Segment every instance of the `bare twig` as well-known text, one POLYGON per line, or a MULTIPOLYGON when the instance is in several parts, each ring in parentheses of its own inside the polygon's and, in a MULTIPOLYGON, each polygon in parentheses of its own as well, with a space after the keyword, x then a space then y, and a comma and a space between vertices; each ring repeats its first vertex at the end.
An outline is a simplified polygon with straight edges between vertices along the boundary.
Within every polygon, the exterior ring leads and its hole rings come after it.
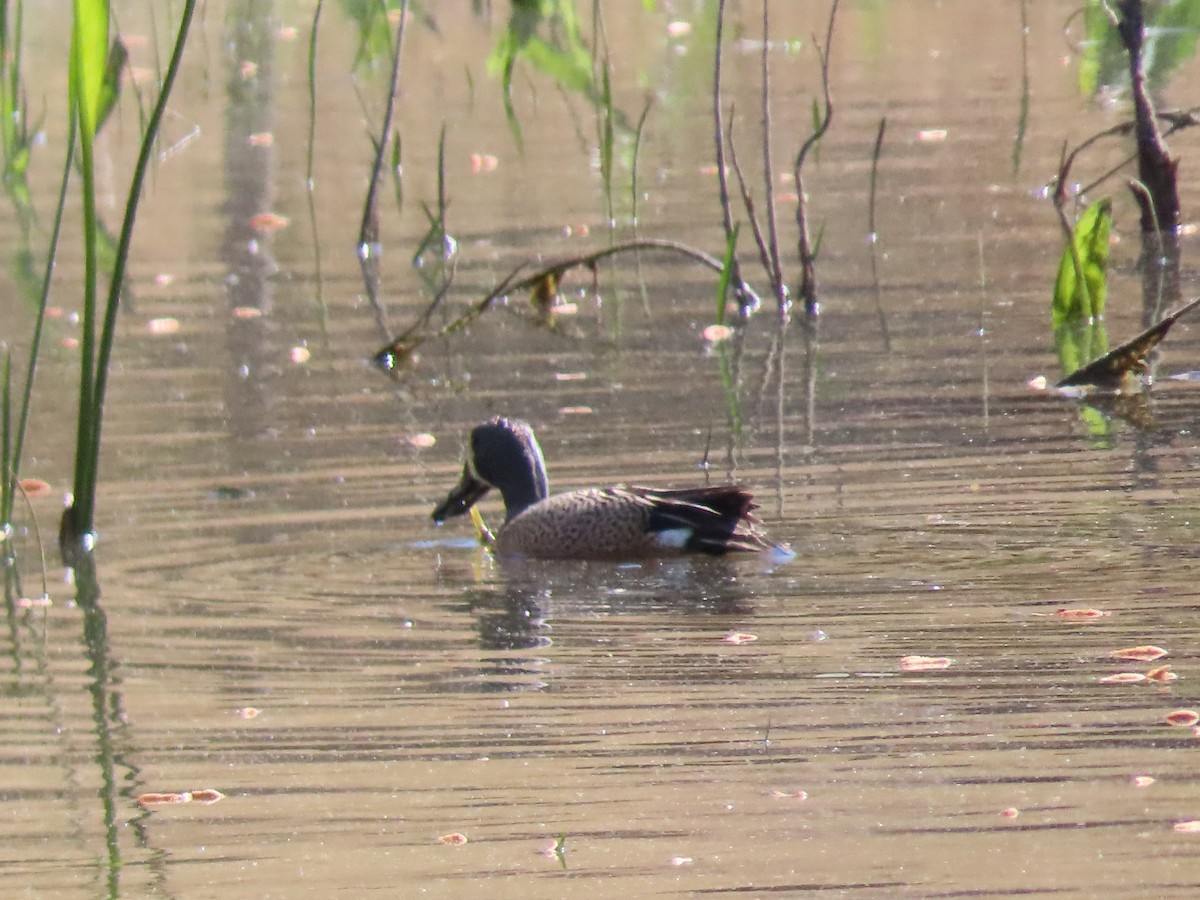
MULTIPOLYGON (((1158 118, 1170 124, 1163 136, 1167 137, 1181 130, 1200 125, 1200 106, 1183 111, 1171 111, 1157 113, 1158 118)), ((1077 195, 1086 195, 1130 164, 1138 160, 1138 155, 1135 151, 1088 184, 1078 189, 1077 195)), ((1135 127, 1135 123, 1131 121, 1107 129, 1087 140, 1079 150, 1101 138, 1115 134, 1123 135, 1131 133, 1135 127)))
POLYGON ((817 51, 820 59, 824 105, 823 113, 816 128, 803 143, 795 159, 793 170, 794 182, 798 198, 796 216, 798 231, 798 253, 801 263, 801 278, 798 294, 804 301, 806 313, 810 316, 817 314, 815 256, 810 235, 802 168, 807 155, 828 130, 832 120, 834 109, 831 97, 829 74, 829 60, 839 0, 833 0, 826 33, 824 47, 817 43, 817 51))
MULTIPOLYGON (((727 137, 729 151, 729 159, 737 180, 741 196, 760 257, 760 261, 772 285, 772 290, 778 300, 779 294, 777 288, 776 273, 770 253, 770 247, 764 235, 757 214, 753 199, 738 160, 733 133, 733 127, 731 122, 727 137)), ((781 307, 784 301, 779 299, 781 307)), ((733 110, 731 106, 731 120, 733 110)))
POLYGON ((378 136, 372 136, 375 152, 367 195, 365 200, 358 241, 358 253, 367 293, 380 321, 381 328, 386 329, 385 317, 378 303, 378 246, 379 238, 377 196, 393 122, 399 83, 401 54, 406 21, 408 16, 408 0, 401 0, 400 10, 393 51, 392 68, 385 114, 378 136))
MULTIPOLYGON (((731 241, 733 233, 733 221, 729 193, 725 146, 725 130, 722 113, 721 87, 723 66, 723 39, 726 0, 718 0, 714 60, 713 105, 715 151, 723 229, 727 244, 731 241)), ((735 250, 731 260, 731 275, 730 284, 734 286, 735 295, 743 314, 754 305, 747 296, 738 293, 740 285, 744 284, 740 271, 740 264, 735 250)))
POLYGON ((761 98, 763 173, 768 241, 764 254, 767 258, 766 270, 781 311, 787 304, 787 291, 784 281, 778 245, 778 229, 775 205, 774 174, 771 145, 770 82, 769 50, 770 46, 770 25, 769 14, 770 0, 762 0, 761 98))
MULTIPOLYGON (((620 253, 659 250, 680 254, 717 272, 724 272, 723 262, 696 248, 671 240, 645 238, 613 245, 591 253, 570 257, 544 265, 530 275, 517 280, 517 275, 529 266, 528 262, 520 264, 494 289, 451 322, 431 334, 420 332, 446 294, 444 290, 434 297, 414 323, 375 354, 375 358, 385 370, 393 370, 421 344, 431 337, 441 337, 461 331, 487 311, 498 299, 512 293, 531 289, 552 278, 557 283, 566 272, 579 267, 587 268, 595 275, 599 262, 620 253)), ((734 283, 735 292, 750 299, 753 304, 762 303, 757 294, 746 282, 734 283)))

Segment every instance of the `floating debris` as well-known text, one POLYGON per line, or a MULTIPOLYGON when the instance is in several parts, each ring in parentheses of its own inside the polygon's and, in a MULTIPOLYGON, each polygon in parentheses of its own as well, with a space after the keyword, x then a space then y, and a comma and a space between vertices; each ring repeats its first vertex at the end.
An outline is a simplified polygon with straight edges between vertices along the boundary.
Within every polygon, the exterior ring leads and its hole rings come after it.
POLYGON ((1191 727, 1200 722, 1200 713, 1190 709, 1179 709, 1171 712, 1166 715, 1166 721, 1171 725, 1177 727, 1191 727))
POLYGON ((433 447, 436 443, 436 438, 432 433, 425 432, 412 435, 407 439, 407 443, 411 446, 417 448, 428 448, 433 447))
POLYGON ((15 600, 14 604, 15 608, 20 609, 46 608, 53 605, 52 599, 46 594, 41 597, 35 598, 30 598, 22 597, 15 600))
POLYGON ((264 212, 253 215, 249 221, 251 229, 262 234, 269 234, 287 227, 290 220, 285 216, 271 212, 264 212))
POLYGON ((499 160, 495 155, 489 154, 472 153, 469 158, 470 162, 470 169, 473 174, 478 174, 494 172, 498 168, 499 160))
POLYGON ((243 707, 236 711, 240 718, 247 720, 253 719, 257 717, 261 714, 261 710, 253 707, 243 707))
POLYGON ((159 805, 172 805, 186 803, 195 801, 206 805, 210 805, 224 799, 225 795, 214 789, 202 789, 175 793, 147 793, 138 797, 136 802, 142 806, 159 805))
POLYGON ((999 815, 1003 818, 1010 819, 1016 819, 1020 814, 1019 808, 1014 807, 1008 807, 999 811, 999 815))
POLYGON ((1099 678, 1100 683, 1106 683, 1110 684, 1117 683, 1123 684, 1130 683, 1138 683, 1147 680, 1147 676, 1141 673, 1133 672, 1122 672, 1099 678))
POLYGON ((50 494, 52 489, 48 482, 34 478, 21 479, 18 483, 20 490, 29 498, 36 498, 46 496, 50 494))
POLYGON ((292 362, 296 364, 302 364, 308 362, 311 358, 311 352, 305 346, 296 346, 291 349, 289 355, 292 362))
POLYGON ((733 645, 741 645, 757 641, 758 637, 754 634, 737 632, 732 632, 725 635, 721 638, 721 642, 733 645))
POLYGON ((806 791, 800 790, 789 792, 776 789, 769 792, 769 796, 775 799, 789 799, 803 801, 808 799, 808 795, 806 791))
POLYGON ((1174 823, 1173 830, 1178 833, 1200 833, 1200 820, 1187 820, 1174 823))
POLYGON ((899 665, 901 670, 911 672, 942 670, 946 669, 954 664, 954 659, 947 657, 934 657, 918 655, 911 655, 901 658, 899 665))
POLYGON ((458 832, 454 832, 438 836, 437 841, 442 844, 452 846, 460 846, 468 843, 468 839, 465 834, 458 832))
POLYGON ((714 344, 719 343, 729 338, 733 333, 733 329, 727 326, 719 324, 713 324, 703 328, 702 335, 705 340, 714 344))
POLYGON ((191 801, 190 791, 186 793, 147 793, 142 795, 137 798, 137 803, 144 806, 149 805, 177 804, 191 801))
POLYGON ((247 141, 250 146, 263 148, 272 146, 274 142, 274 137, 272 132, 257 132, 248 136, 247 141))
POLYGON ((1164 683, 1172 682, 1180 677, 1172 671, 1170 665, 1164 665, 1151 669, 1146 673, 1145 678, 1148 680, 1164 683))
POLYGON ((1093 608, 1062 608, 1055 611, 1054 617, 1059 619, 1077 621, 1082 621, 1093 620, 1110 616, 1109 612, 1093 608))
POLYGON ((1156 780, 1154 777, 1147 775, 1136 775, 1131 778, 1132 785, 1137 788, 1145 788, 1154 784, 1156 780))
POLYGON ((168 335, 178 333, 182 325, 177 319, 169 317, 151 319, 147 323, 147 329, 151 335, 168 335))
POLYGON ((917 142, 940 142, 946 140, 949 132, 945 129, 928 129, 917 132, 917 142))
POLYGON ((1125 660, 1144 662, 1150 662, 1169 655, 1168 650, 1152 645, 1141 645, 1111 652, 1111 656, 1125 660))

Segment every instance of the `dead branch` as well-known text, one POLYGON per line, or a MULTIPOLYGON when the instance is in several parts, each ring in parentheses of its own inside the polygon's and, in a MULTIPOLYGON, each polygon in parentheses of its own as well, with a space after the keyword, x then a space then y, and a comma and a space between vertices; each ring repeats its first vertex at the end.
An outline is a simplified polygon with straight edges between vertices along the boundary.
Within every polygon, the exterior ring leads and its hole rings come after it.
POLYGON ((839 0, 833 0, 823 47, 815 41, 821 65, 822 86, 824 98, 824 110, 817 127, 802 144, 796 156, 793 168, 794 183, 798 197, 796 216, 798 232, 798 253, 801 263, 801 278, 798 294, 804 301, 806 314, 813 317, 818 311, 816 295, 815 255, 810 235, 802 168, 808 154, 827 131, 831 123, 834 110, 831 97, 829 73, 829 60, 839 0))

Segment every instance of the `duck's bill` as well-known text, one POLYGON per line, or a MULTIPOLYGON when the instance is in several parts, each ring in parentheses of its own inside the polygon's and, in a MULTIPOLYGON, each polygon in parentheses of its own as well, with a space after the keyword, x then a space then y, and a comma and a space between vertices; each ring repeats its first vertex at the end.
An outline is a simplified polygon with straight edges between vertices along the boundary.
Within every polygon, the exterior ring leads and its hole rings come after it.
POLYGON ((447 497, 432 513, 432 520, 439 525, 447 519, 465 514, 490 490, 490 485, 480 480, 470 473, 469 467, 464 467, 463 475, 460 481, 451 491, 447 497))

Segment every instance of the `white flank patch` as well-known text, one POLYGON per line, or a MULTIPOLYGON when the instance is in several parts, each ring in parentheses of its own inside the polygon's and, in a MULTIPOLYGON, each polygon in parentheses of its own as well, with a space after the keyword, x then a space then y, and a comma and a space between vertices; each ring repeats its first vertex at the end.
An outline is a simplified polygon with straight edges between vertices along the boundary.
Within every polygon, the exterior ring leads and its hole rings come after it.
POLYGON ((680 549, 684 548, 693 535, 694 529, 687 527, 682 527, 671 529, 663 530, 656 533, 655 538, 656 543, 663 547, 673 549, 680 549))

